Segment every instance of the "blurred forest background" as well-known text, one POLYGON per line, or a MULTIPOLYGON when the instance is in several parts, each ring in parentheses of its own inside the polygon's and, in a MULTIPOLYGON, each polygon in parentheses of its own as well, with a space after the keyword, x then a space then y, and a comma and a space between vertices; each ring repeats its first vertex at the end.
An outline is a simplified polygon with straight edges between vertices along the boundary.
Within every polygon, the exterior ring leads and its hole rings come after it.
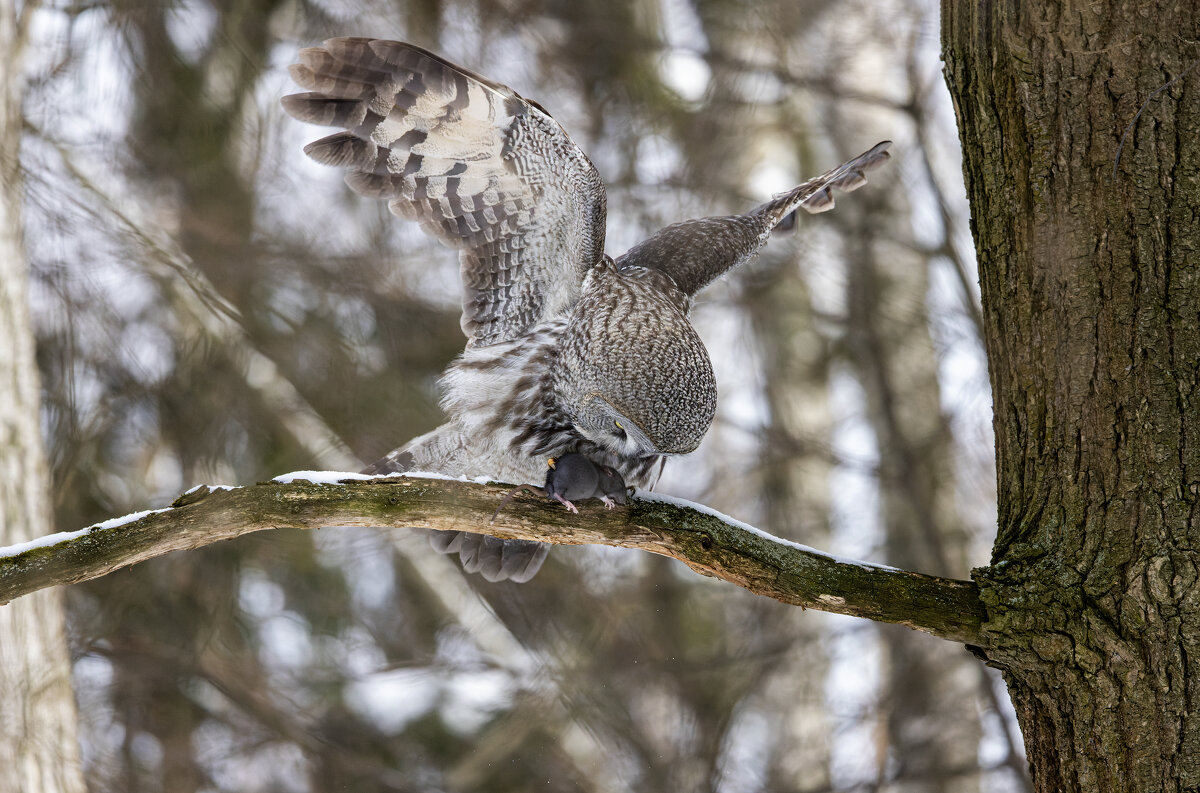
MULTIPOLYGON (((836 209, 775 237, 762 257, 702 294, 693 319, 711 349, 721 395, 716 423, 699 452, 669 462, 660 490, 710 505, 781 536, 850 556, 960 579, 989 557, 995 516, 988 380, 979 333, 975 271, 954 118, 940 73, 937 4, 931 0, 361 0, 228 0, 68 2, 25 5, 24 217, 58 530, 164 504, 195 484, 245 484, 297 469, 355 470, 439 422, 437 375, 461 348, 456 255, 344 187, 337 171, 307 162, 300 147, 325 132, 287 119, 278 105, 297 49, 338 34, 411 40, 545 105, 591 156, 609 187, 609 252, 614 255, 673 220, 744 210, 887 137, 895 160, 836 209)), ((532 583, 492 585, 464 575, 408 532, 337 530, 265 533, 157 560, 67 590, 68 625, 86 773, 92 793, 326 791, 904 791, 1028 791, 1020 738, 1001 682, 960 647, 900 628, 798 610, 704 578, 667 559, 607 548, 558 548, 532 583)))

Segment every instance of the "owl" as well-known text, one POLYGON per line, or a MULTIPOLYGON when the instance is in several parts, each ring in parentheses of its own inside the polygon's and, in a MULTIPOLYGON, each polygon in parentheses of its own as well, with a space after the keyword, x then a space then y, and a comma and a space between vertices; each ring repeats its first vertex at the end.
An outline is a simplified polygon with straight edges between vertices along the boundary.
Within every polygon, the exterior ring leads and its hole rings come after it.
MULTIPOLYGON (((687 317, 695 295, 714 279, 756 255, 773 229, 798 209, 817 213, 833 207, 832 190, 850 191, 865 183, 864 173, 887 159, 888 141, 742 215, 703 218, 670 225, 615 259, 605 253, 606 191, 593 163, 544 109, 506 87, 409 43, 347 36, 302 51, 289 73, 306 92, 284 97, 283 108, 298 120, 342 129, 304 147, 315 161, 345 169, 347 185, 362 195, 387 201, 390 210, 459 252, 465 349, 441 378, 446 423, 410 441, 367 469, 370 474, 420 470, 522 483, 542 481, 548 458, 576 452, 617 471, 630 486, 653 487, 667 458, 696 450, 714 418, 717 393, 708 351, 687 317)), ((458 532, 433 532, 437 550, 459 554, 465 568, 490 580, 528 581, 541 567, 548 545, 458 532)))

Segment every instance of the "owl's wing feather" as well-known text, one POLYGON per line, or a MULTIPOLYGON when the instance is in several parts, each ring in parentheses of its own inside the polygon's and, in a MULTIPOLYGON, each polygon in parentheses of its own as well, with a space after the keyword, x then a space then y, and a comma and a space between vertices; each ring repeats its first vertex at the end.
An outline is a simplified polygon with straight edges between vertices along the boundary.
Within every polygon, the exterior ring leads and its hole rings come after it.
POLYGON ((887 160, 890 141, 883 141, 856 157, 772 199, 744 215, 705 218, 676 223, 661 230, 617 259, 616 264, 620 270, 642 267, 666 273, 686 295, 692 296, 721 275, 753 257, 766 242, 771 232, 799 209, 812 213, 824 212, 834 207, 833 191, 851 192, 867 182, 865 173, 887 160))
POLYGON ((768 226, 767 232, 799 207, 811 214, 824 212, 834 208, 833 191, 852 192, 867 183, 866 173, 884 163, 890 156, 887 151, 892 141, 881 141, 868 150, 819 176, 808 180, 795 188, 779 195, 754 210, 752 214, 760 214, 768 226))
POLYGON ((463 299, 462 327, 470 345, 483 346, 515 338, 538 322, 558 314, 577 299, 583 277, 603 256, 606 213, 605 189, 593 165, 557 122, 540 108, 503 85, 473 73, 411 44, 364 38, 336 38, 300 52, 300 61, 289 69, 294 81, 311 92, 283 97, 284 110, 299 120, 346 129, 310 144, 304 150, 316 161, 348 169, 346 183, 363 195, 387 200, 393 214, 418 221, 427 233, 460 252, 463 299))

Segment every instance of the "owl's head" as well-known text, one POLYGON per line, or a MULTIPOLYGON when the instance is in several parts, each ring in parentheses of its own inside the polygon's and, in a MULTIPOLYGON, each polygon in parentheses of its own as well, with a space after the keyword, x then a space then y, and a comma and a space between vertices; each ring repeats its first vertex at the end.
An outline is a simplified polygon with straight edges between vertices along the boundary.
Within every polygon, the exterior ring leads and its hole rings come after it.
POLYGON ((657 281, 607 270, 587 282, 559 345, 556 389, 561 405, 581 435, 624 458, 687 453, 696 449, 714 419, 716 399, 715 381, 707 351, 685 314, 681 297, 668 293, 657 281))
POLYGON ((601 393, 591 392, 570 409, 576 430, 586 438, 624 458, 635 458, 667 453, 662 447, 663 442, 653 440, 634 415, 636 411, 614 407, 601 393))

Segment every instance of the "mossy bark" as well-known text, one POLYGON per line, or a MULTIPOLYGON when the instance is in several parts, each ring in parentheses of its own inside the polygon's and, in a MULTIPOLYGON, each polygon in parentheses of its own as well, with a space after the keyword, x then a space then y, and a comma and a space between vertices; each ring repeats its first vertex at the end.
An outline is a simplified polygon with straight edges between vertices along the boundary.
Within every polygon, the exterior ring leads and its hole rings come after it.
POLYGON ((1200 532, 1200 422, 1195 417, 1200 368, 1200 66, 1200 14, 1191 0, 1145 2, 942 4, 946 75, 958 115, 978 258, 994 401, 1000 523, 991 567, 976 573, 990 617, 984 628, 991 662, 1003 669, 1023 728, 1035 785, 1038 791, 1176 791, 1200 788, 1200 590, 1196 586, 1200 532))
POLYGON ((493 523, 492 516, 510 487, 433 479, 398 477, 336 484, 267 483, 230 490, 193 489, 168 508, 119 525, 99 526, 51 545, 0 553, 0 604, 48 586, 89 580, 171 551, 191 549, 261 530, 334 526, 420 527, 481 533, 560 544, 600 544, 641 549, 679 559, 701 574, 717 577, 785 603, 900 624, 954 641, 977 643, 983 610, 975 584, 840 559, 777 539, 691 507, 634 498, 629 505, 609 511, 589 504, 579 516, 542 497, 516 496, 493 523))

